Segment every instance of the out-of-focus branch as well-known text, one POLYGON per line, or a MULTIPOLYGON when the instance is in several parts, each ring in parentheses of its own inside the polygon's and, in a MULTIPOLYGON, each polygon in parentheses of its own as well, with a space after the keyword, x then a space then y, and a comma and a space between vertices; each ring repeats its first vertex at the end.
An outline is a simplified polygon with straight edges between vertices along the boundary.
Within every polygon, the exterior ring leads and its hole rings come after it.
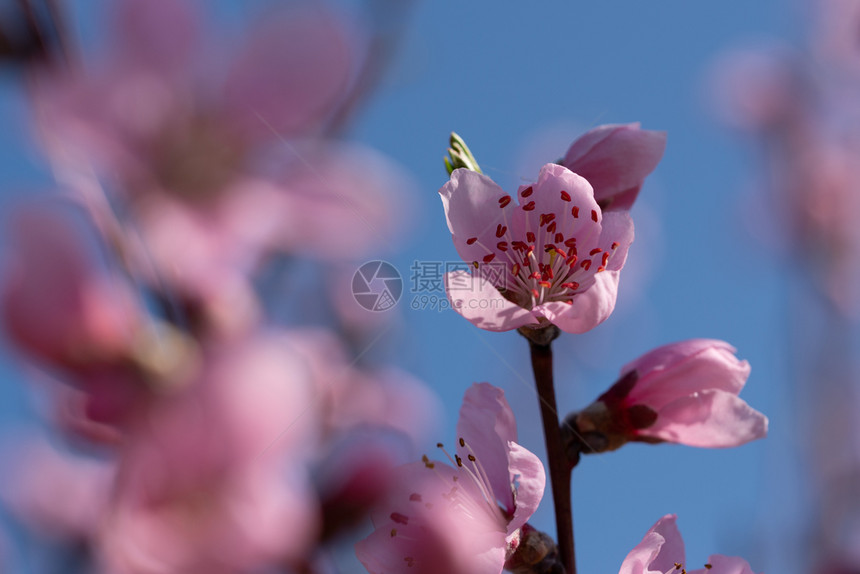
POLYGON ((399 45, 406 27, 406 22, 415 3, 414 0, 368 0, 366 7, 368 14, 368 20, 372 22, 372 29, 367 56, 349 94, 344 100, 328 124, 325 135, 335 137, 344 133, 355 114, 377 87, 388 68, 399 45))

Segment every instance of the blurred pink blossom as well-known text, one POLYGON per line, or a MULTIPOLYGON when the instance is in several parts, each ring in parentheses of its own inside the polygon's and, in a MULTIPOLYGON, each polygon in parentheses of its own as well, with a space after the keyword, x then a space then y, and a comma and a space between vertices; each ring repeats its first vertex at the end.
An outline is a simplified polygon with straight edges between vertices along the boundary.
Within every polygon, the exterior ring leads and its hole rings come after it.
POLYGON ((53 538, 79 542, 90 542, 97 533, 110 498, 110 491, 114 473, 113 467, 108 463, 63 452, 43 439, 30 436, 15 442, 4 455, 8 470, 3 479, 2 497, 6 505, 27 525, 53 538))
POLYGON ((686 572, 690 574, 754 574, 748 563, 741 558, 718 555, 711 555, 702 569, 687 570, 684 544, 676 525, 676 515, 666 515, 650 528, 641 542, 628 554, 619 570, 619 574, 664 574, 686 572))
POLYGON ((516 443, 516 422, 501 390, 486 383, 472 385, 466 392, 457 427, 459 443, 450 465, 424 457, 423 462, 400 467, 395 477, 395 488, 388 500, 373 513, 374 532, 355 546, 358 558, 371 573, 410 572, 499 573, 519 543, 520 529, 536 509, 543 494, 545 475, 542 464, 537 457, 516 443))
POLYGON ((653 350, 623 367, 618 381, 594 403, 574 418, 579 432, 601 431, 608 439, 610 451, 631 440, 649 442, 669 441, 698 447, 719 448, 738 446, 767 435, 768 419, 737 396, 749 376, 750 364, 735 357, 735 349, 723 341, 702 339, 695 339, 666 345, 653 350))
POLYGON ((18 346, 30 354, 56 367, 74 371, 87 368, 90 364, 111 362, 127 354, 134 343, 135 332, 140 328, 141 317, 133 293, 127 285, 104 269, 100 269, 87 249, 81 229, 75 227, 69 215, 54 207, 29 205, 17 210, 10 218, 10 246, 2 294, 3 319, 7 333, 18 346))
POLYGON ((537 327, 551 323, 568 332, 584 333, 608 318, 614 308, 620 272, 633 239, 633 222, 625 211, 602 212, 595 199, 592 187, 584 178, 559 165, 547 164, 542 169, 536 183, 518 188, 519 205, 487 176, 464 169, 454 170, 450 180, 440 190, 449 228, 459 255, 476 268, 471 272, 459 271, 446 274, 446 291, 454 309, 478 327, 493 331, 504 331, 522 327, 537 327))
MULTIPOLYGON (((118 2, 114 36, 107 62, 93 74, 80 69, 44 75, 36 85, 36 108, 45 145, 53 161, 72 174, 95 169, 121 215, 122 233, 115 237, 126 264, 158 290, 168 289, 187 314, 204 319, 205 327, 235 332, 255 325, 259 311, 248 277, 265 255, 277 250, 301 257, 346 259, 363 255, 370 249, 393 245, 402 218, 392 216, 401 207, 396 196, 411 187, 411 182, 389 159, 358 146, 337 145, 317 139, 348 92, 361 47, 354 33, 340 18, 316 5, 301 4, 273 12, 250 32, 235 58, 228 58, 223 39, 205 38, 202 14, 192 11, 192 3, 173 0, 122 0, 118 2)), ((102 211, 109 203, 87 201, 89 207, 102 211)))
POLYGON ((130 430, 122 453, 114 502, 100 539, 99 555, 108 571, 128 573, 183 572, 241 572, 272 563, 292 564, 301 562, 319 533, 319 508, 309 481, 307 464, 316 444, 318 429, 307 371, 282 336, 272 332, 233 342, 214 344, 204 354, 204 368, 193 382, 157 401, 130 430))
POLYGON ((442 412, 438 399, 423 383, 404 371, 391 367, 374 368, 362 367, 350 360, 347 350, 334 332, 323 329, 293 329, 286 335, 292 347, 303 359, 311 377, 320 421, 328 437, 346 434, 361 428, 389 429, 408 439, 411 447, 423 443, 429 436, 442 412))
MULTIPOLYGON (((96 264, 95 254, 87 248, 83 226, 75 227, 69 213, 53 206, 26 206, 15 212, 11 227, 11 249, 1 296, 3 324, 11 341, 27 354, 61 376, 62 380, 80 389, 82 394, 67 393, 63 400, 71 401, 65 411, 66 421, 85 433, 97 430, 84 422, 119 424, 144 402, 148 393, 147 380, 168 363, 163 360, 179 348, 155 350, 150 344, 155 336, 130 286, 114 273, 96 264)), ((100 431, 91 433, 92 438, 110 438, 100 431)), ((159 373, 169 377, 172 367, 159 373)))

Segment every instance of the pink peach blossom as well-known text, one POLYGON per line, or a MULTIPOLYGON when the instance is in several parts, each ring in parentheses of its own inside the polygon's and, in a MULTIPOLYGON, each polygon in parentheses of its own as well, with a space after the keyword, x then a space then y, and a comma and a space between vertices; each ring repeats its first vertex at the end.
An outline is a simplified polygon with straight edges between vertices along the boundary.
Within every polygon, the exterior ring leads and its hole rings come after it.
POLYGON ((592 129, 573 142, 560 164, 585 178, 593 187, 595 199, 604 211, 629 210, 637 197, 646 176, 654 170, 662 157, 666 146, 666 133, 640 129, 640 123, 618 124, 603 125, 592 129))
POLYGON ((608 318, 614 308, 619 275, 634 235, 631 217, 624 211, 602 212, 586 179, 559 165, 547 164, 542 169, 536 183, 518 188, 519 205, 487 176, 464 169, 454 170, 450 180, 440 190, 448 225, 459 255, 474 268, 471 272, 457 271, 446 275, 446 290, 453 307, 476 326, 493 331, 504 331, 522 327, 537 327, 551 323, 568 332, 581 333, 589 330, 608 318))
POLYGON ((396 486, 386 504, 381 505, 372 515, 375 531, 355 546, 358 557, 372 574, 399 572, 420 574, 442 571, 454 573, 498 574, 519 543, 519 531, 536 509, 542 496, 545 483, 544 469, 537 457, 516 443, 516 422, 501 390, 487 383, 474 384, 466 392, 457 427, 459 443, 450 465, 424 457, 424 461, 400 467, 395 478, 396 486))
POLYGON ((592 405, 575 417, 579 432, 595 430, 606 435, 612 449, 629 440, 651 442, 669 441, 698 447, 716 448, 733 447, 767 436, 768 419, 738 397, 749 375, 750 367, 747 361, 738 360, 733 347, 720 340, 694 339, 659 347, 623 367, 619 380, 592 405))
POLYGON ((666 574, 686 572, 690 574, 754 574, 748 563, 741 558, 718 555, 711 555, 702 569, 686 570, 686 561, 684 544, 677 527, 675 515, 666 515, 650 528, 641 542, 628 554, 619 570, 619 574, 666 574))
POLYGON ((99 539, 98 554, 107 571, 134 574, 170 572, 224 572, 247 571, 272 563, 291 564, 302 560, 319 532, 319 508, 308 478, 308 461, 317 444, 318 428, 307 372, 298 356, 291 351, 287 340, 277 333, 258 333, 246 339, 215 343, 205 349, 203 369, 180 389, 166 392, 129 429, 122 453, 113 503, 99 539))

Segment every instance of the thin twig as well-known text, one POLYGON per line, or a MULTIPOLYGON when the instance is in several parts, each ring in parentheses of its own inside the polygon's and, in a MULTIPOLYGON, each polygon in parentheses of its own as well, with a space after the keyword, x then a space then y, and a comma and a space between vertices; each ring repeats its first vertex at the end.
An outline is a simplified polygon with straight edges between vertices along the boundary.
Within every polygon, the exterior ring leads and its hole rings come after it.
POLYGON ((553 376, 553 364, 551 343, 541 344, 530 339, 531 360, 537 389, 540 399, 540 407, 547 453, 556 522, 558 547, 566 574, 576 574, 574 535, 570 482, 571 478, 571 467, 567 460, 562 442, 556 404, 553 376))

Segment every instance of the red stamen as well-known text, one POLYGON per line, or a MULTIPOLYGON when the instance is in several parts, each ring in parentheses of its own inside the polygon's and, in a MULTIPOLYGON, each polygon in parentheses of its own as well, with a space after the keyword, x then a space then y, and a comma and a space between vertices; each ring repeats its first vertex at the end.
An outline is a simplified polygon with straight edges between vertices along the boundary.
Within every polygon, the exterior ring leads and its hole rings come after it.
POLYGON ((528 203, 521 207, 525 211, 532 211, 534 210, 536 206, 534 201, 531 201, 528 203))
POLYGON ((492 253, 485 256, 484 255, 483 262, 486 263, 490 263, 494 259, 496 255, 495 253, 492 253))
POLYGON ((588 259, 581 261, 580 265, 585 271, 589 270, 591 265, 591 260, 588 259))
POLYGON ((564 237, 562 233, 556 233, 555 236, 554 240, 556 243, 560 243, 564 242, 566 244, 564 241, 564 237))
POLYGON ((528 233, 527 231, 527 241, 530 243, 534 243, 536 240, 535 235, 533 232, 529 231, 528 233))
POLYGON ((596 255, 596 254, 601 252, 603 250, 599 248, 593 248, 589 253, 590 256, 596 255))
POLYGON ((466 243, 468 244, 466 245, 473 245, 478 239, 477 237, 474 237, 467 239, 466 243))
POLYGON ((579 287, 579 283, 575 282, 566 282, 561 284, 561 287, 567 288, 573 290, 577 290, 579 287))
POLYGON ((571 197, 566 191, 562 190, 560 193, 561 195, 561 199, 564 201, 569 202, 571 201, 571 197))
POLYGON ((507 227, 502 225, 503 224, 498 224, 497 227, 496 234, 497 238, 499 238, 503 237, 507 230, 507 227))
POLYGON ((529 186, 521 192, 521 197, 526 198, 532 195, 533 191, 534 191, 532 186, 529 186))
POLYGON ((598 215, 596 210, 591 210, 591 217, 594 222, 598 222, 598 215))
POLYGON ((506 252, 508 248, 508 242, 501 242, 497 243, 497 249, 498 249, 503 252, 506 252))
POLYGON ((509 195, 505 195, 498 200, 500 207, 502 208, 506 207, 510 203, 512 199, 509 195))
POLYGON ((579 207, 577 206, 573 206, 571 211, 572 215, 574 218, 578 218, 579 214, 579 207))

